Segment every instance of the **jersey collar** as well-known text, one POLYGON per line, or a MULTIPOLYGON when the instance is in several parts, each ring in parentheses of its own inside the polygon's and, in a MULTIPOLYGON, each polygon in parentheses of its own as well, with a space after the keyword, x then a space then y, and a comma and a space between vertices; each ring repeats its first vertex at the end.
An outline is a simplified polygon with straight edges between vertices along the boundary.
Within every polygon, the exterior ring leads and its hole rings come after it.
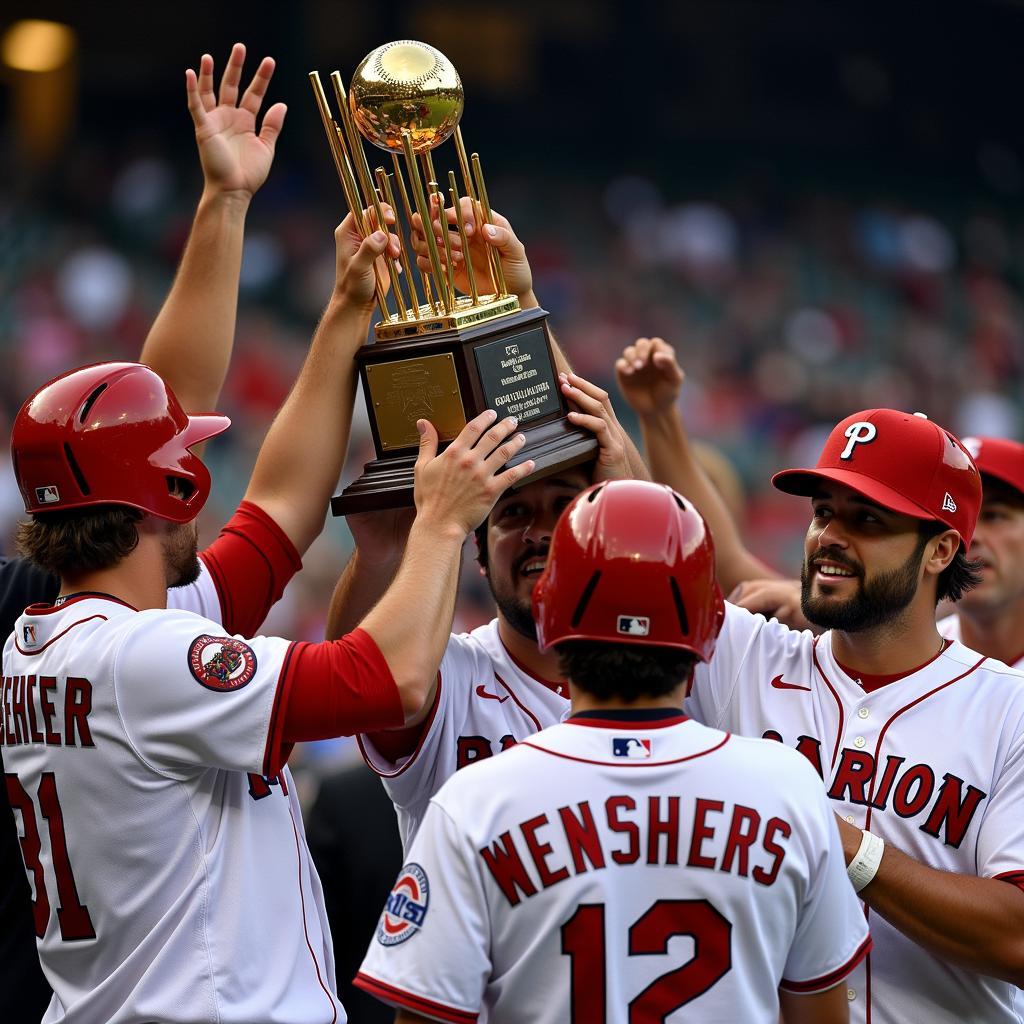
POLYGON ((673 707, 661 708, 620 708, 598 709, 576 712, 566 720, 566 724, 586 726, 600 728, 619 729, 626 727, 637 729, 651 729, 668 727, 689 720, 681 709, 673 707))

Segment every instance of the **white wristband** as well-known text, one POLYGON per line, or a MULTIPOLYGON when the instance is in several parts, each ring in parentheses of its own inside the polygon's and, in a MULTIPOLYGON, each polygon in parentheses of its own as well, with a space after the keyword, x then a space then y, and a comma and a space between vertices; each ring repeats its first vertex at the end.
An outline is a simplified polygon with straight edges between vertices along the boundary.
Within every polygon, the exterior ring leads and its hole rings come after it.
POLYGON ((871 882, 878 870, 884 851, 884 841, 878 836, 864 829, 861 842, 853 859, 847 867, 848 877, 854 889, 858 893, 871 882))

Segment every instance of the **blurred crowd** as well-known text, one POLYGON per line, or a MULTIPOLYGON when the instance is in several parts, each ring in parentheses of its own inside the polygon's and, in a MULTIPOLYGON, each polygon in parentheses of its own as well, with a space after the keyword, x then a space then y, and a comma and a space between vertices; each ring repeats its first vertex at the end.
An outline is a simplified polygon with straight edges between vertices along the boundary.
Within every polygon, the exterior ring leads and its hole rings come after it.
MULTIPOLYGON (((491 173, 490 196, 528 246, 538 296, 576 370, 614 392, 613 362, 637 335, 660 336, 676 345, 687 374, 682 403, 692 434, 713 444, 734 466, 745 492, 745 530, 751 549, 779 569, 793 569, 805 525, 802 509, 767 486, 773 470, 814 458, 830 425, 854 409, 882 405, 921 411, 959 433, 1023 437, 1024 331, 1019 285, 1024 276, 1024 226, 992 206, 968 208, 955 196, 945 209, 919 207, 911 197, 874 201, 825 192, 769 201, 739 192, 691 197, 639 175, 603 181, 547 180, 541 197, 534 181, 491 173)), ((115 159, 100 146, 77 145, 68 163, 35 201, 0 193, 4 243, 0 248, 0 419, 5 431, 25 394, 68 367, 99 359, 134 358, 170 283, 199 191, 193 153, 185 147, 174 159, 157 147, 115 159)), ((221 403, 234 427, 208 447, 217 486, 200 524, 209 541, 240 498, 265 429, 289 387, 334 279, 333 226, 343 210, 340 194, 279 161, 248 217, 235 354, 221 403)), ((320 639, 329 596, 352 543, 342 522, 332 520, 266 628, 297 639, 320 639)), ((486 589, 468 549, 457 625, 469 629, 490 617, 486 589)), ((0 485, 0 526, 7 548, 21 505, 6 458, 0 485)), ((355 475, 373 454, 360 398, 347 475, 355 475)), ((631 428, 629 409, 617 400, 621 420, 631 428)))

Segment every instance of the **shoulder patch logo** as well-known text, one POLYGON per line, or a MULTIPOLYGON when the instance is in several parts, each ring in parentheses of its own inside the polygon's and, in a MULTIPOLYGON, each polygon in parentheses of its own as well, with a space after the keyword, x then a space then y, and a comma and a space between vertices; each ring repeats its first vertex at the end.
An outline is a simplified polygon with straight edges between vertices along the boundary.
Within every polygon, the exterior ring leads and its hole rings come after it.
POLYGON ((425 921, 429 900, 429 882, 425 871, 420 865, 410 862, 403 867, 388 897, 376 931, 376 938, 383 946, 392 946, 400 944, 417 934, 425 921))
POLYGON ((257 664, 255 653, 246 643, 230 637, 216 637, 204 634, 196 638, 190 646, 188 657, 190 671, 199 683, 214 691, 232 691, 240 689, 249 683, 255 675, 257 664))

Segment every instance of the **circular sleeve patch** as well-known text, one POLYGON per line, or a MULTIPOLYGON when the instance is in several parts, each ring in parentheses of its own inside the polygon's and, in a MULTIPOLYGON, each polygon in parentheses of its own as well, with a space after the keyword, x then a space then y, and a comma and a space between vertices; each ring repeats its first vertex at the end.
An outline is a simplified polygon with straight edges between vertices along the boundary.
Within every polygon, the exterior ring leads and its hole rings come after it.
POLYGON ((384 946, 393 946, 404 942, 419 932, 425 920, 429 901, 429 885, 426 873, 420 865, 410 862, 403 867, 393 888, 387 899, 386 905, 379 921, 376 933, 377 940, 384 946))
POLYGON ((255 653, 247 644, 232 637, 217 637, 204 634, 195 639, 189 648, 188 659, 190 671, 199 683, 212 690, 225 692, 238 690, 247 685, 255 675, 257 664, 255 653))

